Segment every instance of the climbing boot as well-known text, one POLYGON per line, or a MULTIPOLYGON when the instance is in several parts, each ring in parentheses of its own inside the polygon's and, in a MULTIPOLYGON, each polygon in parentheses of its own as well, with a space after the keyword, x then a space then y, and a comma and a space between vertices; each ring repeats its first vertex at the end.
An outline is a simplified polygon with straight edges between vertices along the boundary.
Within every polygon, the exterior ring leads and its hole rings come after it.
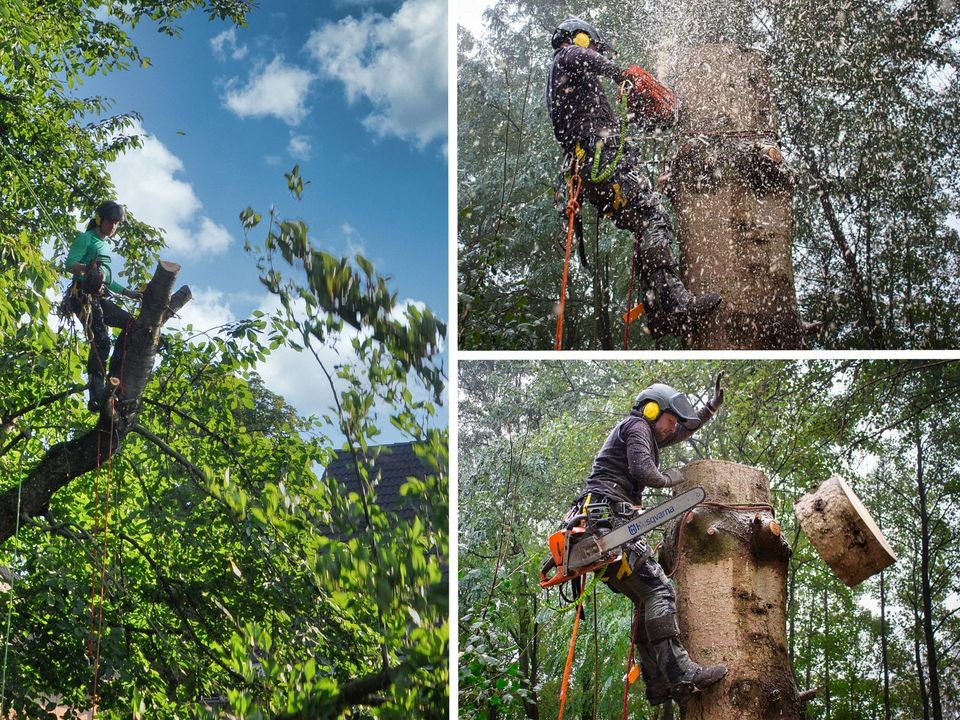
POLYGON ((681 702, 687 699, 691 695, 700 691, 716 683, 720 680, 727 674, 728 670, 726 666, 722 664, 719 664, 707 667, 700 667, 692 677, 687 680, 675 684, 671 689, 671 694, 674 700, 681 702))
POLYGON ((645 687, 645 695, 648 702, 651 706, 661 705, 671 700, 671 688, 664 682, 656 684, 647 684, 645 687))
POLYGON ((87 406, 89 411, 95 413, 100 411, 101 406, 105 392, 105 380, 103 375, 97 374, 90 374, 88 384, 89 397, 87 406))

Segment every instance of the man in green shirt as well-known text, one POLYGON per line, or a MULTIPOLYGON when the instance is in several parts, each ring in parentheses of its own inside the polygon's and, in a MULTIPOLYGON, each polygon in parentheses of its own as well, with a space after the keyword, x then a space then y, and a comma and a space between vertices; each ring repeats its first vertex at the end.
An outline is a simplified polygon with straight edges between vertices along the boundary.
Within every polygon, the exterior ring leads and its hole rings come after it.
MULTIPOLYGON (((132 299, 140 300, 141 292, 126 288, 115 280, 110 268, 109 241, 125 218, 124 208, 116 201, 106 201, 99 205, 85 232, 77 236, 71 245, 65 264, 66 271, 73 274, 73 281, 68 292, 68 308, 81 320, 91 345, 87 363, 89 396, 88 409, 92 412, 99 411, 105 388, 106 362, 111 350, 111 336, 108 327, 120 328, 121 332, 116 344, 122 354, 125 332, 133 319, 129 313, 109 299, 110 292, 121 294, 132 299)), ((118 364, 116 351, 110 368, 118 364)))

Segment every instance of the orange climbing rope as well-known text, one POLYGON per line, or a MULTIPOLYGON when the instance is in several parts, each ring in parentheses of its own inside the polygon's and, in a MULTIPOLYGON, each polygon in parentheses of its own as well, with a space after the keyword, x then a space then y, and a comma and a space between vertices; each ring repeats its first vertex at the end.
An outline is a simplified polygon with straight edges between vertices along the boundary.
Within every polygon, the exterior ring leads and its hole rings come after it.
POLYGON ((563 327, 566 296, 566 291, 575 218, 579 211, 580 207, 578 198, 581 190, 582 181, 576 163, 571 172, 568 184, 568 201, 565 208, 565 212, 568 217, 568 231, 560 297, 557 316, 557 323, 553 350, 562 350, 563 327))
MULTIPOLYGON (((101 461, 101 439, 102 431, 97 434, 97 464, 94 485, 95 527, 102 518, 102 531, 99 552, 99 598, 95 592, 97 569, 94 565, 91 581, 90 625, 88 634, 87 655, 93 666, 93 676, 91 692, 91 720, 95 718, 99 701, 98 686, 103 626, 103 610, 105 599, 107 553, 108 549, 110 508, 110 494, 113 489, 112 476, 113 441, 115 428, 115 411, 111 408, 107 452, 107 473, 105 490, 101 498, 100 489, 101 461), (94 645, 94 632, 97 640, 94 645), (96 630, 94 627, 96 617, 96 630)), ((121 357, 125 358, 129 331, 133 321, 132 317, 124 331, 124 340, 121 357)), ((123 367, 121 367, 120 382, 116 390, 117 395, 121 392, 123 387, 123 367)))
POLYGON ((580 605, 586 593, 586 589, 577 604, 575 611, 575 619, 566 661, 563 674, 559 699, 559 713, 558 720, 562 720, 564 711, 569 678, 571 671, 579 622, 582 612, 580 605))
POLYGON ((624 332, 623 349, 628 350, 629 331, 631 323, 637 319, 644 311, 644 307, 642 303, 638 303, 634 308, 633 303, 633 299, 635 276, 639 239, 635 234, 631 262, 631 272, 628 286, 627 311, 624 315, 624 332))

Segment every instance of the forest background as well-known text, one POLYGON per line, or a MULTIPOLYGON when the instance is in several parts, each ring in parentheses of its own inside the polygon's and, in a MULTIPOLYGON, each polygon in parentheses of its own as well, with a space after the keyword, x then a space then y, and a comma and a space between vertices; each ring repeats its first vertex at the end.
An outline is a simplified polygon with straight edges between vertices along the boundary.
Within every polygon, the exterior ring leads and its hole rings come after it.
MULTIPOLYGON (((65 283, 60 264, 78 224, 102 198, 115 196, 105 165, 140 143, 133 114, 109 115, 110 101, 78 90, 91 74, 108 74, 145 61, 127 33, 133 25, 151 24, 175 43, 182 14, 195 12, 242 27, 251 3, 241 0, 171 0, 115 3, 12 0, 0 4, 0 620, 3 640, 0 716, 46 717, 55 705, 74 717, 96 705, 97 718, 178 718, 447 717, 448 707, 448 433, 435 416, 444 394, 444 325, 428 308, 400 303, 386 279, 363 256, 337 257, 313 248, 307 223, 235 199, 251 266, 276 302, 274 314, 259 311, 218 328, 165 329, 160 341, 137 358, 150 376, 143 393, 110 419, 87 412, 85 394, 87 344, 77 323, 55 320, 65 283), (329 386, 332 405, 319 415, 303 416, 286 400, 267 389, 256 371, 279 349, 297 350, 317 361, 311 370, 329 386), (375 502, 379 439, 384 425, 412 444, 425 472, 402 491, 421 511, 403 522, 375 502), (322 469, 344 453, 351 458, 363 491, 348 493, 322 469), (114 434, 122 435, 116 453, 105 452, 114 434), (94 444, 100 458, 89 472, 89 459, 94 444)), ((130 218, 113 249, 124 261, 123 282, 135 288, 152 277, 165 248, 163 231, 130 218)), ((277 184, 296 204, 310 181, 293 168, 277 184)))
MULTIPOLYGON (((677 59, 688 47, 709 43, 735 43, 764 51, 772 78, 779 144, 795 174, 793 258, 800 315, 823 328, 808 339, 811 348, 952 348, 958 346, 958 213, 960 116, 958 62, 960 16, 955 1, 848 0, 714 3, 701 0, 654 0, 642 3, 591 3, 501 0, 485 11, 482 33, 458 27, 458 238, 459 346, 463 349, 548 349, 553 336, 567 231, 554 200, 562 157, 544 106, 544 82, 552 55, 550 40, 553 28, 568 15, 582 15, 616 45, 618 65, 641 64, 668 84, 677 59)), ((588 204, 583 211, 588 269, 572 258, 565 318, 565 346, 574 349, 619 349, 628 292, 631 237, 608 222, 596 222, 596 211, 588 204)), ((647 161, 646 172, 655 183, 681 139, 671 133, 645 134, 631 130, 647 161)), ((634 329, 630 349, 677 348, 676 338, 655 342, 634 329)))
MULTIPOLYGON (((638 392, 652 382, 664 381, 686 392, 695 405, 707 401, 716 374, 723 370, 727 401, 717 416, 689 441, 663 451, 661 468, 705 458, 733 461, 761 469, 769 478, 775 514, 793 551, 788 570, 788 649, 799 689, 820 689, 807 708, 809 718, 953 718, 960 709, 960 519, 960 404, 960 361, 827 361, 468 361, 459 363, 459 650, 460 716, 464 718, 550 718, 557 714, 559 688, 572 622, 555 592, 544 593, 538 586, 539 567, 548 554, 546 540, 582 488, 594 456, 612 427, 628 413, 638 392), (842 475, 881 527, 899 557, 893 566, 851 590, 838 581, 801 532, 792 511, 794 501, 833 473, 842 475)), ((589 597, 566 704, 569 717, 620 717, 632 616, 629 600, 599 587, 596 613, 589 597)), ((651 715, 641 689, 631 688, 630 710, 642 718, 651 715)), ((645 492, 644 505, 653 505, 665 494, 645 492)), ((649 545, 660 542, 655 530, 649 545)))

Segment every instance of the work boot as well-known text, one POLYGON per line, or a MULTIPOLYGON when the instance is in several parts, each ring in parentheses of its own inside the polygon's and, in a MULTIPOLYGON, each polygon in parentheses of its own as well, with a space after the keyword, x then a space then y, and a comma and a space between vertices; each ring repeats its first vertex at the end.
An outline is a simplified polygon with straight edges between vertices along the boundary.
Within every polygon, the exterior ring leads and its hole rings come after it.
POLYGON ((99 412, 105 392, 105 380, 103 375, 97 374, 90 374, 88 384, 89 397, 87 406, 89 411, 94 413, 99 412))
POLYGON ((671 692, 673 699, 679 702, 686 700, 689 696, 702 690, 716 683, 720 680, 727 674, 728 670, 726 666, 722 664, 719 664, 707 667, 700 667, 693 676, 689 679, 676 684, 671 688, 671 692))

